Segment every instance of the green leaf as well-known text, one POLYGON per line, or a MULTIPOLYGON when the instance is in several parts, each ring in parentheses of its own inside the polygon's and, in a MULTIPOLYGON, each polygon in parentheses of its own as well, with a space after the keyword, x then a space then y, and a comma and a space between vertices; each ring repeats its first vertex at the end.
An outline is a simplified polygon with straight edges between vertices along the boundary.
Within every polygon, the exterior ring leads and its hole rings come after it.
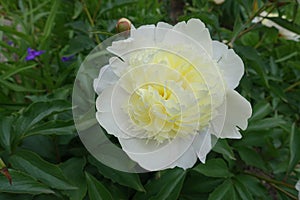
POLYGON ((105 177, 112 180, 112 181, 124 186, 126 186, 134 189, 138 191, 145 191, 145 190, 142 184, 138 175, 133 173, 128 173, 116 170, 104 165, 98 161, 93 157, 89 156, 88 159, 89 163, 93 164, 92 165, 96 166, 100 173, 105 177))
POLYGON ((266 69, 268 68, 257 51, 253 48, 248 46, 240 46, 236 45, 235 48, 236 51, 240 54, 241 54, 247 59, 251 61, 251 66, 264 82, 265 86, 268 88, 270 87, 265 70, 266 69))
POLYGON ((223 200, 227 199, 234 200, 236 199, 236 194, 234 189, 233 184, 231 180, 225 180, 222 184, 217 187, 209 196, 208 200, 223 200))
MULTIPOLYGON (((9 200, 21 200, 19 199, 26 200, 32 200, 32 194, 18 194, 10 193, 6 193, 2 192, 4 193, 0 193, 0 199, 9 200)), ((47 195, 49 195, 48 193, 47 195)))
POLYGON ((32 64, 32 65, 21 67, 19 67, 19 66, 10 70, 9 70, 4 74, 0 76, 0 78, 4 80, 7 79, 12 76, 25 70, 30 69, 36 66, 38 64, 32 64))
POLYGON ((81 2, 80 1, 76 1, 74 7, 74 13, 72 17, 72 19, 76 19, 81 13, 83 9, 83 6, 81 2))
POLYGON ((78 188, 77 190, 63 191, 63 193, 69 196, 70 200, 83 200, 87 192, 87 184, 85 179, 85 175, 83 171, 86 164, 86 160, 82 158, 72 158, 67 161, 61 164, 60 167, 62 170, 64 174, 70 182, 71 183, 78 188))
POLYGON ((68 51, 69 54, 75 54, 87 49, 91 49, 95 46, 94 41, 90 38, 86 36, 82 35, 80 35, 75 37, 69 42, 70 44, 68 51))
POLYGON ((201 174, 195 171, 191 170, 187 176, 183 186, 183 188, 181 192, 180 197, 185 196, 183 197, 197 196, 201 196, 206 195, 206 198, 204 199, 208 199, 208 194, 212 192, 216 187, 223 183, 224 179, 216 178, 211 178, 201 174), (206 184, 201 184, 201 183, 205 183, 206 184))
POLYGON ((205 164, 200 164, 193 168, 193 170, 194 170, 209 177, 222 177, 224 178, 233 176, 233 175, 229 170, 224 160, 219 158, 215 159, 213 159, 207 160, 205 164))
POLYGON ((64 200, 64 198, 60 195, 58 195, 58 193, 53 194, 55 195, 48 195, 50 194, 44 195, 46 194, 38 195, 34 196, 34 198, 30 200, 64 200))
POLYGON ((278 126, 287 123, 282 119, 277 117, 273 117, 271 118, 267 118, 254 122, 251 121, 248 126, 247 131, 253 131, 266 130, 271 128, 278 127, 278 126))
POLYGON ((16 92, 44 92, 44 90, 40 90, 27 87, 24 87, 15 83, 12 83, 6 80, 3 80, 1 77, 0 79, 0 83, 7 88, 16 92))
POLYGON ((66 111, 71 109, 70 103, 66 101, 62 100, 51 100, 53 101, 43 102, 37 102, 30 105, 19 118, 16 123, 16 127, 18 134, 25 134, 36 124, 45 118, 54 114, 66 111))
POLYGON ((186 171, 183 170, 179 168, 175 168, 175 169, 163 171, 164 172, 158 172, 159 176, 158 178, 150 180, 145 186, 146 192, 137 192, 133 199, 136 200, 169 200, 178 199, 178 197, 182 188, 184 180, 185 180, 186 171))
POLYGON ((0 142, 1 146, 5 149, 10 153, 11 151, 10 144, 11 146, 11 140, 13 136, 13 133, 11 132, 11 128, 13 120, 13 118, 9 117, 1 117, 0 124, 0 142))
POLYGON ((75 128, 73 123, 73 119, 72 121, 64 121, 56 120, 54 121, 50 121, 38 126, 35 126, 35 128, 29 130, 24 136, 29 137, 27 136, 38 135, 70 135, 74 134, 75 128))
POLYGON ((15 168, 26 172, 37 179, 46 184, 47 184, 53 188, 65 190, 76 189, 76 187, 72 186, 67 180, 59 167, 44 160, 38 155, 36 153, 29 151, 22 150, 10 157, 10 161, 11 165, 15 168))
POLYGON ((19 32, 15 29, 9 26, 1 26, 0 24, 0 31, 2 31, 6 33, 7 34, 11 34, 17 36, 22 39, 26 40, 27 42, 31 43, 31 38, 30 36, 25 34, 21 32, 19 32))
POLYGON ((136 0, 127 0, 123 1, 117 1, 113 4, 108 4, 108 6, 105 6, 101 9, 100 14, 103 15, 103 14, 108 12, 110 11, 114 11, 119 8, 133 5, 137 4, 139 2, 136 0))
POLYGON ((295 123, 294 122, 291 128, 290 139, 289 143, 290 157, 289 161, 288 172, 289 172, 294 169, 295 165, 296 166, 300 159, 300 130, 297 128, 295 123))
POLYGON ((245 147, 239 146, 237 150, 242 160, 248 165, 260 168, 261 169, 266 170, 265 162, 263 160, 261 156, 257 152, 252 149, 245 147))
POLYGON ((225 157, 227 157, 233 160, 235 160, 234 154, 232 148, 228 145, 227 140, 223 139, 218 139, 218 141, 214 147, 213 146, 213 151, 214 151, 221 154, 225 157))
POLYGON ((266 18, 285 28, 295 33, 300 34, 300 26, 297 24, 290 22, 285 19, 278 17, 268 17, 266 18))
POLYGON ((258 103, 254 106, 253 111, 253 115, 252 115, 250 120, 253 121, 255 121, 261 119, 265 117, 272 112, 272 109, 270 103, 263 101, 262 101, 258 103))
POLYGON ((88 187, 88 191, 89 199, 92 200, 113 200, 112 196, 108 190, 106 189, 104 185, 91 175, 87 173, 85 173, 86 177, 86 179, 88 187))
POLYGON ((253 198, 250 192, 247 187, 249 187, 248 185, 244 185, 243 182, 239 181, 239 180, 237 177, 234 181, 234 186, 237 192, 240 197, 240 199, 254 200, 253 199, 253 198))
POLYGON ((40 46, 40 49, 44 49, 46 43, 48 38, 50 35, 55 24, 55 18, 57 14, 60 2, 59 0, 54 0, 52 3, 52 5, 49 16, 48 15, 47 20, 44 27, 43 35, 43 39, 40 46))
POLYGON ((9 172, 13 178, 13 181, 11 186, 4 176, 0 176, 0 190, 1 192, 12 193, 33 194, 53 194, 54 192, 47 186, 41 183, 32 177, 22 172, 14 170, 9 170, 9 172))
POLYGON ((274 95, 280 98, 285 102, 288 102, 287 97, 284 91, 283 92, 283 88, 282 90, 279 85, 275 84, 274 83, 271 87, 270 85, 270 89, 274 95))
POLYGON ((268 199, 269 195, 267 190, 265 186, 263 184, 262 185, 260 180, 252 176, 241 174, 242 175, 238 175, 234 178, 237 180, 247 188, 252 195, 260 198, 254 198, 257 199, 268 199))

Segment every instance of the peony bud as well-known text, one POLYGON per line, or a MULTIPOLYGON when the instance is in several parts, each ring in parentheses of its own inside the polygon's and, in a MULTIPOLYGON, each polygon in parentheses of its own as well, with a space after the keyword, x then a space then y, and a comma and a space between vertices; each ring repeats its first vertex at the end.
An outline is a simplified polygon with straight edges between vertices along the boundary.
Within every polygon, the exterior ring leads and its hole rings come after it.
POLYGON ((126 18, 122 18, 118 20, 116 27, 118 33, 130 31, 131 27, 131 23, 130 20, 129 20, 126 18))

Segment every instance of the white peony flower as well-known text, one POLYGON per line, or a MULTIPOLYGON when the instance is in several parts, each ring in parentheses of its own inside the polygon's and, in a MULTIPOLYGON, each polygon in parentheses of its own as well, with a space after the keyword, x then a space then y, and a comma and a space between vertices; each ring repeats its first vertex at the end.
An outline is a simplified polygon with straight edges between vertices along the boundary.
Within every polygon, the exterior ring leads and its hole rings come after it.
MULTIPOLYGON (((257 22, 261 21, 261 23, 265 26, 269 27, 273 27, 277 29, 279 33, 280 36, 288 40, 290 40, 299 41, 300 37, 300 35, 297 34, 283 27, 272 21, 268 19, 263 19, 263 17, 278 17, 278 14, 272 13, 268 13, 265 11, 264 11, 259 15, 262 17, 255 17, 252 21, 253 23, 257 23, 257 22)), ((284 15, 283 18, 286 18, 284 15)))
POLYGON ((96 117, 101 126, 109 133, 118 138, 123 151, 143 168, 150 171, 160 170, 177 166, 186 169, 192 167, 198 159, 204 163, 207 155, 211 149, 216 138, 241 138, 240 129, 244 130, 247 126, 247 120, 251 115, 251 104, 234 90, 238 85, 244 71, 243 61, 232 49, 228 49, 225 44, 212 40, 208 30, 199 19, 191 19, 187 22, 181 22, 173 26, 160 21, 157 25, 145 25, 136 29, 132 26, 130 35, 128 39, 113 42, 111 46, 106 49, 117 56, 109 59, 109 64, 101 68, 98 78, 94 80, 94 88, 98 95, 96 102, 97 111, 96 117))
POLYGON ((295 187, 297 191, 298 189, 299 194, 298 192, 298 199, 300 199, 300 180, 299 180, 296 185, 295 187))

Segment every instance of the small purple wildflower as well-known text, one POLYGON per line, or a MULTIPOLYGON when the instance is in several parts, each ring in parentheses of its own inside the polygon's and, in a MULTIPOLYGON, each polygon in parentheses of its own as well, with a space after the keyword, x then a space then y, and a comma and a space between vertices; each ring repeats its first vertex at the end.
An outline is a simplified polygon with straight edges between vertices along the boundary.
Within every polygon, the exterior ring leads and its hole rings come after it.
POLYGON ((71 60, 76 56, 72 55, 70 56, 64 56, 61 58, 62 62, 66 62, 71 60))
POLYGON ((10 46, 13 46, 14 45, 13 41, 9 41, 6 43, 10 46))
POLYGON ((25 59, 27 61, 32 60, 36 57, 41 55, 42 54, 46 52, 43 50, 39 51, 33 50, 35 49, 28 48, 27 51, 27 55, 25 59))

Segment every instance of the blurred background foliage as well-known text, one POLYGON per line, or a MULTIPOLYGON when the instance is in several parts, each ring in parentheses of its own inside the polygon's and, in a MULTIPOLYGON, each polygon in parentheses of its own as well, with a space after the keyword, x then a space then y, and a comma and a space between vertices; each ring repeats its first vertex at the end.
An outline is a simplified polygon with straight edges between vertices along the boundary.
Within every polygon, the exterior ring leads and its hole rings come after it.
POLYGON ((251 22, 264 11, 275 13, 278 15, 268 19, 295 33, 300 35, 300 7, 296 0, 228 0, 218 5, 214 1, 194 0, 62 0, 14 0, 10 1, 0 0, 0 153, 0 157, 3 161, 0 179, 0 199, 46 200, 67 199, 75 200, 124 199, 176 199, 189 200, 208 199, 212 200, 223 199, 246 199, 276 199, 280 200, 297 199, 298 194, 294 187, 300 176, 300 122, 299 118, 300 108, 300 42, 286 39, 277 28, 263 25, 262 20, 251 22), (97 44, 116 33, 115 27, 117 20, 122 17, 128 17, 136 27, 145 24, 152 24, 163 21, 173 24, 178 21, 198 18, 205 22, 213 38, 227 43, 241 56, 245 64, 245 74, 238 89, 251 103, 255 109, 249 123, 249 128, 243 132, 242 140, 220 140, 209 155, 205 165, 197 163, 194 168, 184 171, 178 168, 157 172, 138 174, 129 174, 108 168, 90 156, 76 134, 72 118, 71 103, 71 95, 76 73, 85 57, 97 44), (26 61, 27 48, 45 51, 33 60, 26 61), (8 176, 7 167, 12 180, 12 186, 4 175, 8 176))

